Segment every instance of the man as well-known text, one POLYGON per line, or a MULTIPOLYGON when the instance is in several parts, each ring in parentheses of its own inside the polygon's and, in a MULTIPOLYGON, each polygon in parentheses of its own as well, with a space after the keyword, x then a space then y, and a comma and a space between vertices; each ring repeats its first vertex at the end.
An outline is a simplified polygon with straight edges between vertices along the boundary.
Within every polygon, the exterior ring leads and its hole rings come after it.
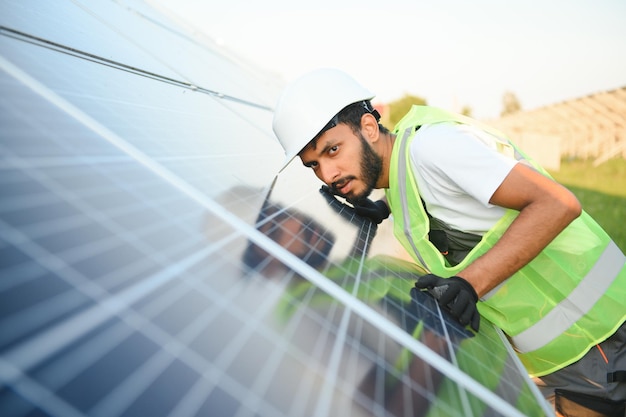
POLYGON ((378 222, 387 216, 386 205, 366 199, 373 189, 383 189, 394 220, 394 234, 419 264, 431 272, 417 280, 416 287, 428 291, 461 322, 478 331, 481 316, 500 327, 510 339, 526 368, 560 415, 623 416, 626 399, 626 268, 624 255, 598 225, 581 208, 575 197, 511 144, 503 135, 468 118, 431 107, 414 106, 392 133, 378 122, 379 116, 370 103, 374 96, 344 72, 323 68, 303 76, 286 88, 277 105, 272 128, 288 154, 285 166, 296 156, 326 185, 329 192, 346 198, 356 209, 372 215, 378 222))

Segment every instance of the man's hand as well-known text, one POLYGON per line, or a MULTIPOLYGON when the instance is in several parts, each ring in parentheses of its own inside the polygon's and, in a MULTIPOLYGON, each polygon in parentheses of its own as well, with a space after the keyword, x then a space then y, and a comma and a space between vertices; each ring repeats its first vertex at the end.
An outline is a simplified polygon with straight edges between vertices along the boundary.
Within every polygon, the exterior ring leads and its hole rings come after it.
POLYGON ((379 224, 391 214, 387 205, 383 200, 373 201, 367 198, 356 200, 346 200, 354 206, 352 207, 342 203, 337 199, 328 186, 322 185, 320 191, 333 207, 338 203, 342 209, 347 208, 359 216, 368 218, 377 224, 379 224))
POLYGON ((348 200, 353 206, 355 210, 356 214, 370 219, 375 223, 379 224, 391 214, 387 205, 384 200, 373 201, 367 198, 364 198, 359 200, 354 201, 352 200, 348 200))
POLYGON ((419 289, 427 289, 434 297, 441 307, 445 308, 449 312, 463 325, 470 324, 475 331, 479 331, 480 317, 477 308, 478 297, 473 287, 463 278, 456 276, 448 278, 443 278, 432 274, 428 274, 419 278, 414 286, 419 289))

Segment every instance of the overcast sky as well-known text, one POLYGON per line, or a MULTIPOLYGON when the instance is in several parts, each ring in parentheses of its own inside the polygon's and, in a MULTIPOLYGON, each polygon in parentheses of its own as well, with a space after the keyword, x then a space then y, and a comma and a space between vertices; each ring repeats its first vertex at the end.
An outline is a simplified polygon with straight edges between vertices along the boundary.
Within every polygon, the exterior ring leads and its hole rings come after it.
POLYGON ((524 109, 530 109, 626 85, 626 0, 525 0, 521 1, 455 0, 431 1, 409 0, 359 1, 319 0, 308 2, 281 0, 149 0, 169 9, 230 50, 287 81, 317 67, 337 67, 349 73, 378 96, 375 101, 388 102, 409 94, 421 96, 430 104, 457 111, 464 105, 472 107, 474 117, 488 118, 497 116, 502 108, 502 96, 507 90, 515 93, 524 109))

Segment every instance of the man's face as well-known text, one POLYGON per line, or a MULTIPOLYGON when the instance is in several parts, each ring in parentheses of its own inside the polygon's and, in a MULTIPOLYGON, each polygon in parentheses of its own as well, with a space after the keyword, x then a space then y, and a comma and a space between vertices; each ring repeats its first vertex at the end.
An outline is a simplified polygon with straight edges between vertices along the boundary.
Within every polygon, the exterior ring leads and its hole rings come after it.
POLYGON ((360 131, 356 135, 347 124, 340 124, 323 133, 316 142, 315 147, 311 144, 307 145, 299 155, 304 165, 311 168, 319 179, 328 185, 335 194, 354 200, 367 197, 376 186, 382 171, 382 159, 374 150, 360 131))
MULTIPOLYGON (((263 223, 258 230, 313 267, 320 268, 324 265, 335 241, 335 236, 314 220, 304 214, 291 209, 286 210, 273 204, 263 209, 263 215, 268 217, 263 219, 263 223)), ((273 275, 283 270, 284 266, 282 262, 258 246, 252 245, 247 249, 246 258, 249 266, 269 275, 273 275)))

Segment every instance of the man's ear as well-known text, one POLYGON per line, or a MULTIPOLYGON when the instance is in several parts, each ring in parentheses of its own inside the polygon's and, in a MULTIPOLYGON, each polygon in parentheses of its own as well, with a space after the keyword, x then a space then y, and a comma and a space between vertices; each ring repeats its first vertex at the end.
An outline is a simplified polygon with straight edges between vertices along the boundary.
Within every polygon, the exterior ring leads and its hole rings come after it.
POLYGON ((372 142, 378 141, 379 136, 379 129, 378 122, 374 116, 369 113, 364 113, 361 118, 361 130, 364 136, 372 142))

